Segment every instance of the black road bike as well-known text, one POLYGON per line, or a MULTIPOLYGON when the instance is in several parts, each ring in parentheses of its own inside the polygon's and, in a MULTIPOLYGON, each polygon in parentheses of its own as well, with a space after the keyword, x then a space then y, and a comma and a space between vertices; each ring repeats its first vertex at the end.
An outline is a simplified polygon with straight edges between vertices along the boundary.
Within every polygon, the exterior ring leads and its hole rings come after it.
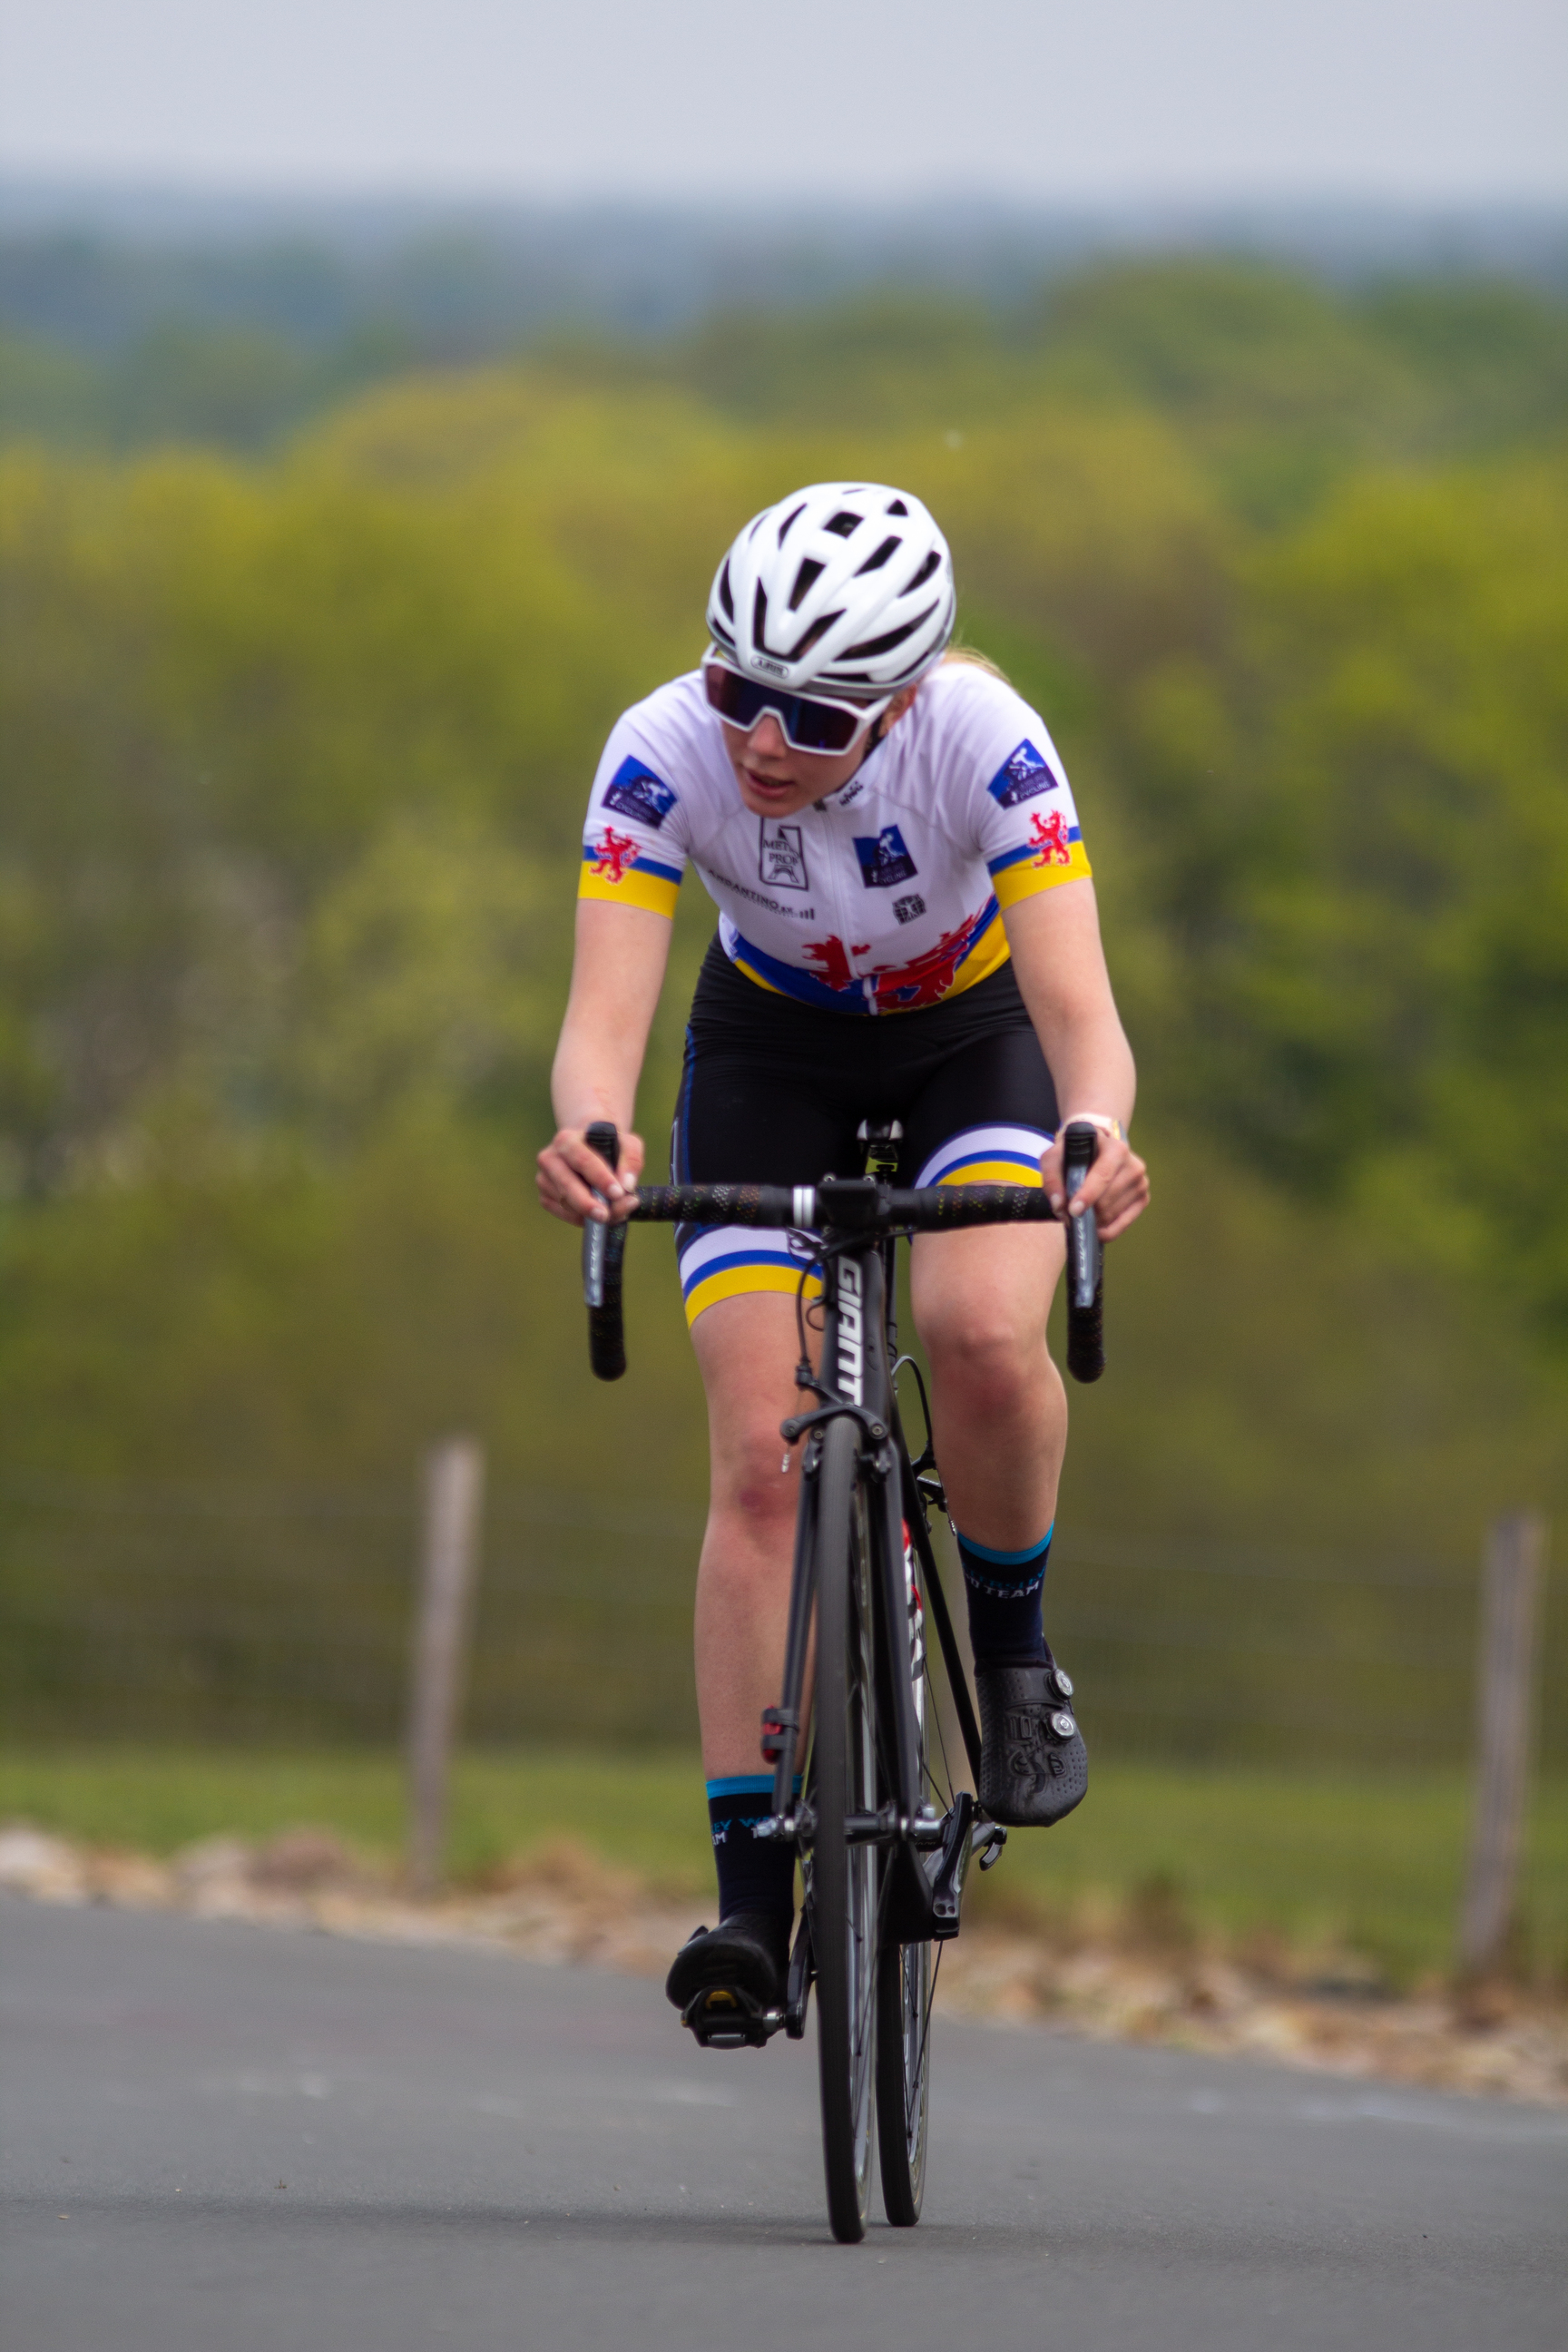
MULTIPOLYGON (((999 1183, 894 1190, 899 1127, 862 1127, 868 1172, 803 1187, 731 1184, 643 1188, 629 1221, 787 1228, 801 1258, 797 1383, 816 1402, 781 1425, 785 1452, 805 1443, 782 1696, 762 1718, 762 1757, 775 1769, 772 1816, 755 1831, 795 1844, 805 1890, 782 2010, 762 2011, 742 1988, 705 1988, 682 2018, 704 2047, 763 2046, 777 2032, 803 2039, 810 1991, 816 1985, 825 2174, 830 2226, 839 2242, 858 2242, 866 2230, 875 2148, 888 2221, 910 2227, 920 2220, 926 2167, 932 2000, 942 1945, 958 1934, 967 1871, 996 1862, 1007 1837, 955 1780, 930 1669, 925 1627, 933 1624, 972 1785, 979 1786, 980 1732, 931 1542, 930 1510, 945 1507, 919 1365, 898 1351, 894 1259, 900 1235, 1054 1217, 1043 1190, 999 1183), (901 1427, 898 1381, 907 1369, 919 1390, 926 1442, 912 1458, 901 1427), (822 1280, 818 1364, 807 1348, 806 1279, 815 1269, 822 1280)), ((627 1224, 587 1223, 583 1234, 592 1370, 607 1381, 626 1371, 621 1283, 627 1224)), ((1100 1244, 1092 1214, 1068 1219, 1068 1368, 1082 1381, 1103 1371, 1100 1244)), ((1066 1188, 1070 1198, 1094 1160, 1098 1130, 1083 1122, 1065 1132, 1066 1188)), ((610 1125, 590 1127, 588 1144, 614 1169, 619 1142, 610 1125)))

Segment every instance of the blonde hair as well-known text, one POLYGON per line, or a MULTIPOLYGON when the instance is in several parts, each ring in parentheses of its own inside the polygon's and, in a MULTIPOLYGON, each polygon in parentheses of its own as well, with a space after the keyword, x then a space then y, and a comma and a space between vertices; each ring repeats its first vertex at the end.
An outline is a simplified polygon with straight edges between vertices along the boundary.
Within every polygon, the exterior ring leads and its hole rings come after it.
POLYGON ((943 663, 962 664, 978 668, 1005 684, 1011 684, 998 665, 985 654, 971 646, 961 645, 950 645, 941 658, 943 663))

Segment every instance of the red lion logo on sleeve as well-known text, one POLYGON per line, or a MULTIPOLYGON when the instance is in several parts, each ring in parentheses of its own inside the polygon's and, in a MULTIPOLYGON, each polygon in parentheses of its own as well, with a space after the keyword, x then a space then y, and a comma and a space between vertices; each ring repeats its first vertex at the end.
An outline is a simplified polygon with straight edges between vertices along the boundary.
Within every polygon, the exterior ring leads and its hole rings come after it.
POLYGON ((1037 866, 1053 865, 1070 866, 1072 854, 1065 818, 1061 811, 1052 811, 1047 816, 1037 813, 1031 818, 1031 839, 1037 853, 1033 862, 1037 866))
POLYGON ((631 836, 620 835, 607 824, 603 835, 594 846, 593 875, 618 886, 625 878, 627 869, 637 861, 637 844, 631 836))

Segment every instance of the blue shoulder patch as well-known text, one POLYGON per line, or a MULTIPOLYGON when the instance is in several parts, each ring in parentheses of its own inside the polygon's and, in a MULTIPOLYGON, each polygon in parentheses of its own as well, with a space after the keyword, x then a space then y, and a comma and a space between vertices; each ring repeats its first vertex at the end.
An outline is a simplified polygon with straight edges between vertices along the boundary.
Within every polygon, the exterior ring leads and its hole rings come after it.
POLYGON ((604 806, 624 816, 637 819, 658 830, 679 798, 676 792, 635 758, 628 757, 621 765, 604 794, 604 806))
POLYGON ((986 789, 1002 808, 1011 808, 1030 798, 1056 788, 1059 780, 1037 747, 1026 738, 1014 751, 986 789))
POLYGON ((863 883, 867 887, 888 887, 913 877, 918 870, 896 824, 885 827, 876 837, 854 837, 854 845, 861 869, 863 883))

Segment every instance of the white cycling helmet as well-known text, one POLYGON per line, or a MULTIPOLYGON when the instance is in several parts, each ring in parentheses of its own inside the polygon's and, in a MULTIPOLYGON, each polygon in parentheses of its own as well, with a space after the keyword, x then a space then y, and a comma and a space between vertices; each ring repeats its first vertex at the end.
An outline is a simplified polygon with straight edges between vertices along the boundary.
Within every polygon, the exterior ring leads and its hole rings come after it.
POLYGON ((956 618, 952 554, 927 508, 910 494, 879 484, 827 483, 805 488, 759 514, 741 531, 717 573, 709 600, 707 625, 716 648, 739 672, 775 681, 790 692, 816 688, 864 699, 890 694, 918 679, 942 656, 956 618))

